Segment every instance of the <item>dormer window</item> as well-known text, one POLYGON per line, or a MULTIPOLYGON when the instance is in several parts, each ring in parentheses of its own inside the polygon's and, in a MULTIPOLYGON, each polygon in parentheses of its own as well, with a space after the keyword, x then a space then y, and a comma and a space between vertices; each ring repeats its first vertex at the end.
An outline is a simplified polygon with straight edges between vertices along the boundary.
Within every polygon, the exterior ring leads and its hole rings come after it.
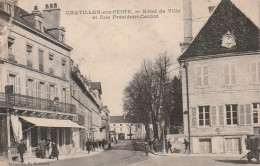
POLYGON ((11 14, 12 6, 11 4, 7 3, 7 8, 6 12, 9 14, 11 14))
POLYGON ((37 26, 39 27, 37 27, 41 32, 42 30, 42 22, 41 21, 37 21, 37 26))

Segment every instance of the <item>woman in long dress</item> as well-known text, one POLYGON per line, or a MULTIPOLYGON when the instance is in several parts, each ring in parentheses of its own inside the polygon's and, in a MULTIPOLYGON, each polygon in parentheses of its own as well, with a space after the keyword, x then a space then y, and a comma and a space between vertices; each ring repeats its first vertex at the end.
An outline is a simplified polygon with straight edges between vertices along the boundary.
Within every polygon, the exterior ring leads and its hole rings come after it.
POLYGON ((55 142, 52 142, 52 150, 51 154, 49 158, 53 158, 57 157, 57 160, 60 160, 58 158, 59 152, 57 146, 55 142))

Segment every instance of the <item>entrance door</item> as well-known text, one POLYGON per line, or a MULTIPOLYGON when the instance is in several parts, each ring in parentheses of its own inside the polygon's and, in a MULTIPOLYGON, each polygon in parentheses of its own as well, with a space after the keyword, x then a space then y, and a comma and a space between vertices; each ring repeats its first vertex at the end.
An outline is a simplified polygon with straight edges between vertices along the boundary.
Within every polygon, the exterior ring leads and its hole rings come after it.
POLYGON ((227 138, 225 139, 226 145, 226 152, 229 153, 240 153, 240 139, 238 138, 227 138))
POLYGON ((57 145, 57 128, 51 128, 51 140, 55 142, 57 145))
POLYGON ((201 139, 199 140, 200 144, 200 152, 203 153, 212 153, 212 151, 211 148, 212 150, 211 146, 212 148, 211 143, 211 139, 201 139))
POLYGON ((118 135, 118 139, 121 140, 125 140, 125 134, 123 133, 119 133, 118 135))

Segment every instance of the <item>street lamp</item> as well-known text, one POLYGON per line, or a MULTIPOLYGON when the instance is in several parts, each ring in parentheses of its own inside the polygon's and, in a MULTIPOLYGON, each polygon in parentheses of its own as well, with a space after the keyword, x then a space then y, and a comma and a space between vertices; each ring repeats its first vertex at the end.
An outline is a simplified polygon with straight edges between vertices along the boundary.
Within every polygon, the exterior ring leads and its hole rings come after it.
POLYGON ((163 139, 162 137, 163 141, 163 147, 162 152, 165 153, 165 137, 164 130, 165 122, 162 118, 161 106, 158 113, 159 123, 160 121, 160 126, 162 129, 163 139))

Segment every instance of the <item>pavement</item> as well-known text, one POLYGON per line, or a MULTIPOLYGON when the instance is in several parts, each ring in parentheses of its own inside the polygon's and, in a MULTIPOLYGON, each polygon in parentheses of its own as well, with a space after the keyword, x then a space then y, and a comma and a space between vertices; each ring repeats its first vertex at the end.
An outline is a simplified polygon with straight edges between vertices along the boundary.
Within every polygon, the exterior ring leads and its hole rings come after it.
MULTIPOLYGON (((21 163, 20 157, 15 161, 8 161, 6 158, 2 157, 0 159, 1 166, 10 165, 8 166, 13 165, 15 166, 20 165, 48 165, 51 163, 49 162, 54 162, 58 160, 56 158, 52 159, 46 158, 44 159, 34 157, 36 156, 31 156, 29 157, 24 157, 24 163, 21 163)), ((88 155, 88 152, 86 151, 81 151, 69 153, 59 155, 59 160, 74 159, 84 157, 89 157, 100 153, 104 151, 104 149, 96 149, 95 151, 91 151, 88 155)))

